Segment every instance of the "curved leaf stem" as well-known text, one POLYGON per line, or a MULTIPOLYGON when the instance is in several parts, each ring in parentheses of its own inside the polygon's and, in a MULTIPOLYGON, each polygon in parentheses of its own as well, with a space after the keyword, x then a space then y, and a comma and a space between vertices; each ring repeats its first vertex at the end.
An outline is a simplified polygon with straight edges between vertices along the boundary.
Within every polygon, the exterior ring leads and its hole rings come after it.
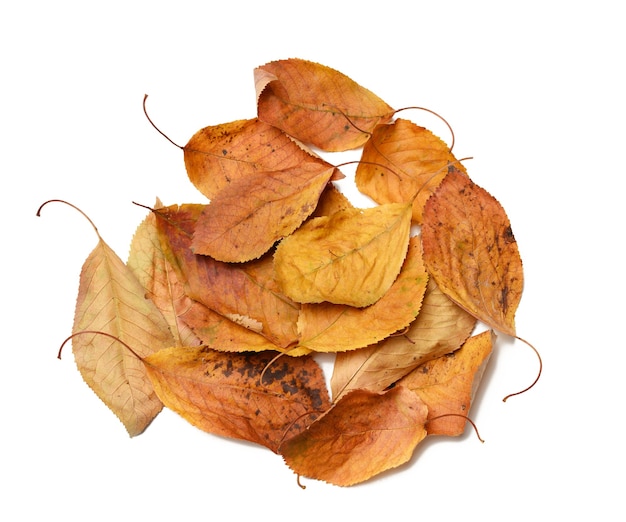
POLYGON ((525 340, 517 336, 514 337, 521 341, 530 347, 535 353, 538 359, 539 363, 539 369, 537 375, 535 379, 529 386, 522 390, 508 395, 503 398, 503 402, 506 402, 508 398, 518 395, 522 394, 531 389, 538 381, 541 375, 543 367, 542 359, 538 351, 532 344, 525 340))
POLYGON ((89 216, 78 207, 73 204, 61 199, 52 199, 47 201, 40 205, 39 209, 37 211, 36 216, 39 217, 41 216, 41 211, 43 207, 50 203, 62 203, 67 205, 73 208, 83 215, 91 225, 95 231, 99 238, 100 235, 96 226, 93 221, 89 217, 89 216))

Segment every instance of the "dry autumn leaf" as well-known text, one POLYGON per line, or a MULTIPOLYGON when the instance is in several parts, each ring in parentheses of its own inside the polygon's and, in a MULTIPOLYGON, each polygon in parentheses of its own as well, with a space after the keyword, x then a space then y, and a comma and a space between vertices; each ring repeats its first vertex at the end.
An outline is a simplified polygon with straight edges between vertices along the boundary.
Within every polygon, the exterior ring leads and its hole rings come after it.
POLYGON ((330 383, 333 400, 354 389, 367 389, 373 391, 382 391, 426 361, 437 358, 458 349, 471 334, 476 324, 476 319, 449 299, 430 278, 419 313, 407 330, 397 335, 391 336, 376 344, 359 350, 337 354, 330 383))
MULTIPOLYGON (((296 325, 299 313, 299 306, 281 293, 273 277, 273 259, 268 256, 246 263, 231 264, 218 261, 208 256, 194 254, 190 248, 196 222, 202 210, 202 205, 176 205, 155 210, 157 222, 166 251, 185 282, 187 296, 200 302, 216 313, 267 338, 270 342, 283 349, 295 343, 298 337, 296 325)), ((241 350, 247 350, 244 345, 241 350)))
POLYGON ((492 351, 494 336, 493 331, 489 330, 468 339, 460 349, 423 364, 397 383, 417 393, 428 407, 428 419, 427 430, 429 435, 441 435, 456 436, 465 432, 466 420, 462 417, 468 415, 471 405, 492 351))
MULTIPOLYGON (((413 201, 413 222, 421 224, 424 204, 446 175, 448 165, 458 162, 445 143, 430 131, 407 120, 398 119, 391 123, 376 126, 371 137, 364 145, 361 160, 356 170, 355 181, 359 190, 379 203, 402 202, 413 201)), ((464 165, 458 164, 457 168, 464 172, 464 165)))
POLYGON ((310 304, 302 306, 298 323, 300 337, 299 346, 318 352, 336 352, 355 349, 376 343, 394 333, 407 327, 418 314, 427 285, 428 277, 422 262, 421 247, 418 237, 413 237, 410 241, 407 255, 401 271, 389 290, 376 303, 364 308, 360 308, 329 303, 310 304))
POLYGON ((328 169, 332 166, 313 154, 282 131, 257 119, 235 121, 203 128, 196 133, 183 148, 186 171, 190 180, 199 191, 211 200, 220 191, 235 181, 255 173, 299 168, 303 163, 316 162, 328 169))
POLYGON ((362 209, 349 208, 330 215, 309 220, 291 235, 281 241, 274 255, 276 278, 284 293, 296 302, 305 303, 317 303, 327 301, 333 303, 361 307, 373 304, 385 294, 399 273, 408 248, 411 212, 410 204, 387 204, 372 208, 362 209))
POLYGON ((121 343, 131 346, 137 355, 146 356, 158 350, 172 345, 174 341, 166 321, 153 302, 144 296, 145 291, 132 272, 102 238, 90 219, 99 241, 84 263, 81 271, 72 332, 72 349, 78 369, 86 383, 119 419, 124 425, 130 436, 140 435, 162 409, 162 404, 156 395, 143 365, 136 355, 121 343))
POLYGON ((131 436, 142 432, 164 405, 204 431, 260 444, 281 455, 291 469, 300 475, 342 486, 360 483, 409 461, 417 445, 429 434, 454 436, 462 433, 498 331, 515 336, 515 316, 523 285, 522 264, 508 218, 499 202, 472 181, 446 145, 430 131, 402 118, 392 121, 395 111, 377 96, 338 71, 311 61, 287 58, 254 69, 258 117, 201 128, 182 149, 188 178, 209 201, 205 204, 155 205, 134 233, 126 266, 98 234, 98 244, 82 267, 71 339, 77 365, 86 382, 122 421, 131 436), (356 187, 376 203, 372 208, 356 208, 338 188, 342 172, 306 145, 328 153, 363 147, 354 180, 356 187), (333 353, 330 402, 324 372, 312 352, 333 353), (479 320, 494 329, 472 336, 479 320), (412 235, 412 225, 421 225, 421 235, 412 235))
POLYGON ((362 87, 345 75, 329 67, 301 59, 287 59, 268 63, 255 69, 254 75, 258 101, 258 116, 260 120, 283 130, 302 142, 313 145, 324 151, 343 151, 361 146, 368 139, 368 134, 377 124, 389 121, 395 112, 390 106, 370 91, 362 87))
POLYGON ((237 354, 218 352, 205 347, 176 347, 160 351, 144 359, 144 363, 158 395, 165 405, 202 430, 216 434, 255 442, 276 451, 284 439, 305 429, 320 413, 330 406, 322 371, 311 357, 283 357, 279 360, 272 362, 275 352, 265 352, 258 354, 237 354))
POLYGON ((191 307, 192 301, 185 294, 183 285, 179 280, 174 269, 166 258, 161 245, 156 224, 156 216, 151 212, 138 227, 132 239, 127 265, 137 279, 145 289, 147 297, 154 303, 164 316, 174 337, 174 344, 181 346, 188 346, 200 344, 199 339, 180 317, 191 307))
POLYGON ((220 191, 204 209, 197 221, 192 244, 192 248, 195 253, 207 255, 224 262, 243 262, 258 258, 265 253, 280 239, 296 230, 315 208, 322 192, 336 169, 319 163, 309 162, 290 169, 255 173, 235 181, 220 191))
POLYGON ((444 293, 470 313, 491 327, 508 335, 515 336, 515 313, 522 295, 523 283, 522 263, 508 217, 498 201, 461 172, 452 169, 425 205, 422 232, 424 260, 428 270, 444 293))
POLYGON ((426 435, 425 425, 428 409, 416 394, 403 387, 397 387, 381 394, 360 390, 356 390, 345 396, 305 431, 288 440, 280 447, 280 451, 289 467, 299 474, 341 486, 348 486, 362 482, 382 472, 401 465, 410 459, 416 446, 426 435))

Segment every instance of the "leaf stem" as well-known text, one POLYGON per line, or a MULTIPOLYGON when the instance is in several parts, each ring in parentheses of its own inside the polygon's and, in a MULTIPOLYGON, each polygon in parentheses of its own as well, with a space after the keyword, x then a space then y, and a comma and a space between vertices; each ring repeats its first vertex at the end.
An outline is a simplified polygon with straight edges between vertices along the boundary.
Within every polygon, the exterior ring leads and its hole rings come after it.
POLYGON ((449 145, 449 150, 451 153, 455 143, 455 135, 452 127, 445 118, 436 112, 432 110, 427 108, 414 106, 409 106, 411 107, 406 107, 399 109, 395 112, 396 114, 401 111, 414 109, 415 110, 422 110, 430 113, 434 115, 440 119, 448 128, 451 134, 452 140, 450 147, 449 145))
POLYGON ((184 150, 184 147, 182 147, 176 143, 168 136, 155 125, 149 116, 147 112, 146 105, 146 101, 148 97, 147 93, 144 95, 143 104, 143 110, 145 115, 149 122, 156 131, 164 137, 171 143, 175 146, 183 150, 184 150))
POLYGON ((461 414, 455 413, 445 413, 432 418, 427 420, 427 424, 428 423, 441 418, 451 416, 459 417, 463 418, 473 426, 475 432, 477 437, 481 443, 485 442, 481 437, 479 433, 476 425, 473 420, 466 416, 461 414))
POLYGON ((62 203, 67 205, 73 208, 83 215, 91 225, 95 231, 99 238, 100 235, 96 226, 86 213, 76 206, 64 200, 58 199, 52 199, 45 202, 41 205, 37 211, 36 216, 39 217, 41 216, 41 211, 45 205, 55 202, 56 203, 62 203))
POLYGON ((83 330, 72 334, 64 340, 59 349, 57 357, 59 359, 61 359, 61 354, 64 347, 67 343, 69 341, 76 336, 82 334, 97 334, 106 336, 111 338, 120 343, 124 346, 134 355, 139 359, 143 360, 129 345, 117 337, 113 335, 106 332, 101 331, 89 330, 83 330))
POLYGON ((543 365, 542 359, 538 351, 532 344, 525 340, 517 336, 515 338, 521 341, 530 347, 535 353, 538 359, 539 363, 539 369, 537 375, 535 379, 529 386, 522 390, 508 395, 503 398, 503 402, 506 402, 508 398, 524 393, 532 388, 538 381, 542 373, 543 365))

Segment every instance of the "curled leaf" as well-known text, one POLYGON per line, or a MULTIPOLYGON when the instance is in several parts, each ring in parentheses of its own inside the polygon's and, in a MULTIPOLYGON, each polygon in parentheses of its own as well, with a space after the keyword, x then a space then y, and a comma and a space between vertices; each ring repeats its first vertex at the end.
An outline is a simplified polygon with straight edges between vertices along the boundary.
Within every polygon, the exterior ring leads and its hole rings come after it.
POLYGON ((327 151, 341 151, 355 148, 363 144, 376 124, 389 121, 395 112, 390 106, 370 91, 362 87, 345 75, 333 69, 314 62, 298 59, 288 59, 271 62, 255 69, 254 73, 258 102, 258 118, 277 127, 301 141, 327 151))
POLYGON ((351 208, 307 221, 295 232, 281 241, 274 255, 274 264, 277 280, 284 293, 296 302, 305 303, 317 303, 325 301, 359 307, 370 305, 382 297, 398 275, 408 248, 411 212, 410 204, 389 204, 363 210, 351 208))
POLYGON ((491 327, 511 336, 515 336, 515 313, 522 295, 523 283, 522 263, 508 217, 499 202, 492 196, 459 171, 452 169, 425 205, 422 235, 425 265, 444 293, 470 313, 491 327))

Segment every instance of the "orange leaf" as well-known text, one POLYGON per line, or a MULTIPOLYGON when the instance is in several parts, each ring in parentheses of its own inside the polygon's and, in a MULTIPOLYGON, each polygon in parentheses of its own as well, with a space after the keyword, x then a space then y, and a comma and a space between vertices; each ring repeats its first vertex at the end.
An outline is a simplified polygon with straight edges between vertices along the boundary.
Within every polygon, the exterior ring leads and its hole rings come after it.
POLYGON ((491 354, 494 336, 492 331, 486 331, 468 339, 460 349, 452 353, 425 363, 397 383, 416 392, 428 407, 428 419, 427 430, 429 435, 441 434, 440 435, 456 436, 465 432, 466 420, 458 416, 439 417, 450 413, 467 416, 480 381, 491 354))
POLYGON ((353 208, 353 206, 345 195, 337 189, 333 183, 329 183, 325 188, 319 200, 316 208, 311 217, 315 217, 328 216, 340 210, 344 210, 348 208, 353 208))
POLYGON ((309 162, 294 168, 285 170, 255 173, 233 182, 217 194, 199 216, 193 238, 192 248, 196 253, 207 255, 224 262, 243 262, 258 258, 272 247, 276 241, 291 233, 312 213, 316 206, 322 191, 330 179, 335 169, 319 163, 309 162))
POLYGON ((377 344, 354 351, 337 354, 331 379, 331 387, 333 400, 352 390, 361 388, 373 391, 382 391, 426 361, 439 357, 458 349, 470 335, 476 323, 476 319, 457 305, 441 292, 431 277, 418 315, 405 332, 387 338, 377 344))
MULTIPOLYGON (((286 351, 270 341, 250 325, 246 326, 244 321, 238 322, 236 317, 227 318, 211 310, 200 302, 192 301, 191 305, 181 315, 181 319, 206 346, 220 351, 235 352, 255 352, 268 350, 281 351, 286 351)), ((289 348, 288 352, 289 356, 299 356, 310 352, 310 350, 289 348)))
POLYGON ((424 426, 428 409, 416 394, 403 387, 397 387, 381 394, 360 390, 354 391, 344 397, 305 431, 288 440, 280 447, 280 451, 289 467, 299 474, 341 486, 349 486, 366 480, 386 470, 399 466, 410 459, 416 446, 427 435, 424 426))
POLYGON ((258 443, 276 452, 285 436, 301 432, 323 411, 330 407, 322 371, 311 357, 294 358, 284 357, 270 364, 276 352, 266 352, 255 354, 237 354, 218 352, 205 347, 176 347, 160 351, 144 359, 144 363, 157 393, 164 404, 198 428, 211 433, 258 443))
POLYGON ((408 326, 418 314, 427 285, 428 277, 422 262, 420 239, 414 236, 410 241, 407 255, 401 271, 389 290, 376 303, 364 308, 326 303, 303 305, 300 314, 298 325, 300 337, 299 346, 318 352, 335 352, 360 348, 375 343, 408 326))
MULTIPOLYGON (((456 160, 445 143, 430 131, 407 120, 399 119, 392 123, 376 126, 371 137, 364 145, 361 161, 356 170, 355 181, 359 190, 379 203, 402 202, 413 200, 413 220, 420 225, 422 221, 423 208, 427 199, 441 182, 448 171, 447 166, 456 160)), ((465 171, 463 165, 458 165, 458 170, 465 171)))
POLYGON ((185 165, 190 180, 202 194, 211 199, 221 190, 234 181, 245 177, 253 173, 296 168, 304 162, 315 161, 327 167, 332 166, 312 154, 280 130, 257 119, 249 119, 230 122, 204 128, 198 131, 183 148, 185 165))
POLYGON ((325 301, 359 307, 368 306, 382 297, 397 277, 407 252, 410 229, 410 204, 387 204, 372 208, 364 209, 349 208, 333 214, 312 219, 303 224, 296 232, 282 240, 274 253, 274 263, 277 280, 284 293, 296 302, 305 303, 317 303, 325 301))
POLYGON ((509 220, 499 202, 465 175, 453 169, 425 205, 422 235, 425 265, 444 293, 470 313, 491 327, 506 334, 515 336, 514 317, 522 294, 523 282, 522 264, 509 220))
POLYGON ((299 312, 299 305, 282 295, 273 277, 273 259, 269 256, 246 263, 236 264, 224 263, 207 256, 194 254, 190 247, 195 225, 203 205, 189 205, 175 206, 154 210, 158 218, 158 226, 174 266, 180 271, 181 277, 185 282, 187 295, 225 318, 236 322, 262 335, 272 343, 284 348, 298 341, 296 325, 299 312))
POLYGON ((260 119, 283 130, 302 142, 311 144, 325 151, 341 151, 359 147, 367 140, 368 134, 376 124, 389 121, 395 111, 376 95, 362 87, 345 75, 329 67, 301 59, 288 59, 271 62, 255 69, 254 73, 258 102, 258 115, 260 119))

